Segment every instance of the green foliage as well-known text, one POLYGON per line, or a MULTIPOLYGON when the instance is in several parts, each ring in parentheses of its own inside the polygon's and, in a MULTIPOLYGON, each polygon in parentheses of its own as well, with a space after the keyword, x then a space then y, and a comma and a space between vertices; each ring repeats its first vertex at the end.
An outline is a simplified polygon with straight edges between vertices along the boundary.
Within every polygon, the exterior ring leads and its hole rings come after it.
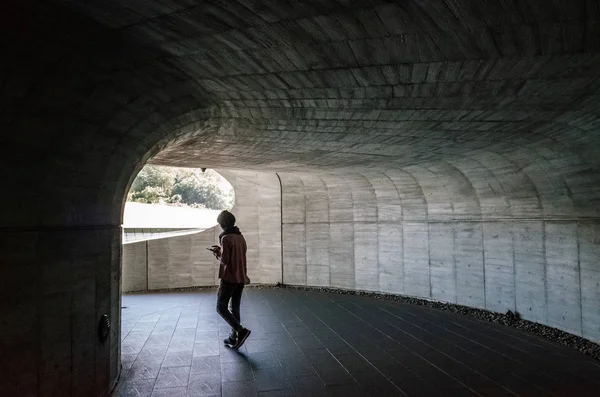
POLYGON ((130 190, 132 192, 140 192, 148 187, 161 188, 164 194, 171 191, 173 187, 174 176, 173 175, 173 170, 165 167, 145 166, 139 173, 135 179, 130 190))
POLYGON ((221 209, 230 209, 233 204, 233 190, 229 184, 225 182, 224 178, 211 169, 203 173, 199 170, 174 168, 154 166, 145 166, 134 181, 128 195, 128 201, 156 204, 184 205, 198 208, 221 209))
POLYGON ((142 190, 130 192, 130 201, 138 202, 143 203, 156 204, 160 203, 166 199, 166 193, 162 187, 154 186, 145 186, 142 190))

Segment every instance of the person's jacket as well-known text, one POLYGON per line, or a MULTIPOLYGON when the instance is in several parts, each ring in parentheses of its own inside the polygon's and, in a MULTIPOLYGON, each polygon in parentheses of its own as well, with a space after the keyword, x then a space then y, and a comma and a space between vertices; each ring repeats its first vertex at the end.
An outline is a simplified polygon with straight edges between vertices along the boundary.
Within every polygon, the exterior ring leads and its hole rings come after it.
POLYGON ((247 247, 245 239, 242 234, 226 234, 221 239, 221 254, 219 274, 220 279, 234 283, 245 284, 249 284, 250 280, 247 275, 247 268, 246 257, 247 247))

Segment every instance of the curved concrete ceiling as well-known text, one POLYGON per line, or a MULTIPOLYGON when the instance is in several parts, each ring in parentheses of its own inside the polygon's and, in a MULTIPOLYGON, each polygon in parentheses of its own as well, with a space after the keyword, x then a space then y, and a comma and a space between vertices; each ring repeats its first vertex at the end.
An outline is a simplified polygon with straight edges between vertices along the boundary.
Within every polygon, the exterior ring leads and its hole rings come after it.
MULTIPOLYGON (((29 177, 20 172, 11 176, 41 214, 24 213, 12 202, 6 224, 99 223, 108 212, 117 223, 121 212, 114 213, 135 173, 151 157, 154 164, 284 172, 369 172, 420 166, 437 175, 435 168, 457 175, 479 168, 481 177, 517 174, 548 195, 572 195, 585 216, 597 213, 600 160, 599 105, 600 74, 599 5, 596 1, 550 2, 543 0, 484 2, 472 0, 420 1, 206 1, 196 0, 160 1, 106 0, 44 2, 35 0, 10 3, 15 18, 8 18, 7 50, 12 56, 5 60, 4 106, 8 131, 19 131, 2 137, 12 149, 3 159, 14 168, 31 168, 31 158, 43 164, 48 176, 45 183, 28 192, 29 177), (48 207, 40 190, 56 196, 56 178, 70 188, 55 201, 66 204, 60 209, 48 207), (75 190, 82 213, 74 213, 68 202, 75 190), (104 208, 93 220, 84 210, 89 207, 104 208)), ((521 189, 523 183, 500 184, 504 190, 521 189)))
POLYGON ((467 0, 390 2, 386 1, 212 1, 117 1, 66 2, 135 45, 104 67, 120 69, 112 74, 113 90, 130 75, 155 88, 125 104, 116 120, 129 119, 134 127, 144 127, 135 110, 151 105, 164 121, 157 127, 181 138, 152 160, 156 164, 288 171, 374 168, 379 169, 477 156, 483 151, 501 156, 511 152, 543 159, 550 153, 574 153, 596 167, 598 89, 600 72, 598 4, 592 1, 565 2, 529 1, 485 2, 467 0))

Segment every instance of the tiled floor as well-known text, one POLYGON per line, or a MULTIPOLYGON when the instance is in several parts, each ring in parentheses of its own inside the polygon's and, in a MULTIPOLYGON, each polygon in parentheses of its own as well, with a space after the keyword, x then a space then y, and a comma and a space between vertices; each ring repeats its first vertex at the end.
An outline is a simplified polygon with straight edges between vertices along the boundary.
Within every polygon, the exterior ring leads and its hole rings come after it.
POLYGON ((600 396, 600 363, 569 349, 555 345, 512 329, 426 308, 354 296, 325 293, 282 290, 262 290, 249 288, 244 291, 241 320, 253 333, 239 353, 223 346, 222 341, 230 331, 215 311, 215 291, 129 295, 123 297, 123 381, 118 396, 182 397, 187 396, 376 396, 600 396))

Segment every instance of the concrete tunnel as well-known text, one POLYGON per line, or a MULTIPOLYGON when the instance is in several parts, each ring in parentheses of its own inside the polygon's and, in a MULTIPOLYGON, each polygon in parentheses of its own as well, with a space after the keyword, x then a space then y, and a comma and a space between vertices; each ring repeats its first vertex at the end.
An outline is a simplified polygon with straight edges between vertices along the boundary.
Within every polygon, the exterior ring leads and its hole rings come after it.
MULTIPOLYGON (((516 311, 524 318, 600 342, 600 6, 597 1, 550 2, 543 0, 484 2, 471 0, 421 1, 247 1, 161 0, 11 1, 2 4, 2 164, 5 193, 1 197, 2 263, 0 270, 1 395, 106 396, 120 374, 121 215, 128 186, 144 164, 215 168, 230 180, 236 191, 235 210, 249 242, 249 274, 255 283, 324 286, 407 295, 501 312, 516 311), (108 342, 99 344, 96 335, 99 316, 106 313, 113 325, 108 342)), ((214 269, 207 256, 182 275, 147 281, 160 288, 215 284, 214 269)), ((192 241, 214 241, 214 232, 206 231, 192 241)))

